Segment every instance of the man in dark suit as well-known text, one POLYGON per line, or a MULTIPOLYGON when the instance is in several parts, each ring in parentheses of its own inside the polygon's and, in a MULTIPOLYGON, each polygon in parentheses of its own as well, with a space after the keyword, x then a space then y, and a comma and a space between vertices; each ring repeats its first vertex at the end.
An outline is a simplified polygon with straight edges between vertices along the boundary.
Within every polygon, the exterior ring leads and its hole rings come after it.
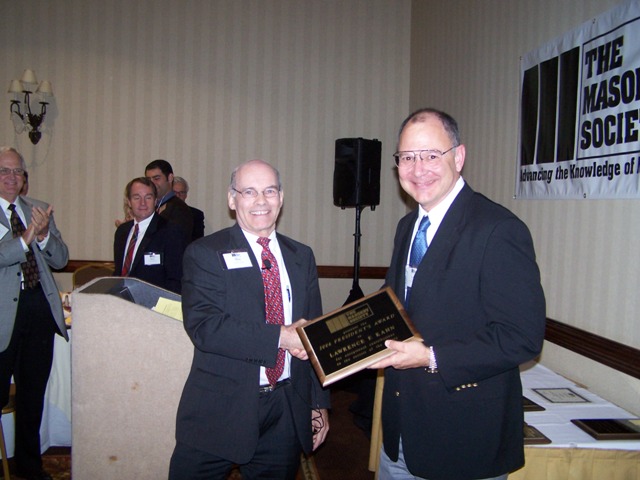
MULTIPOLYGON (((193 219, 192 241, 203 237, 205 228, 204 221, 205 217, 203 211, 196 208, 190 205, 188 205, 191 211, 193 219)), ((189 189, 189 183, 183 178, 178 176, 174 176, 173 181, 173 188, 174 194, 184 202, 187 200, 189 189)))
POLYGON ((140 177, 128 182, 125 193, 134 219, 120 225, 115 232, 114 243, 114 253, 115 275, 135 277, 160 287, 177 293, 181 293, 182 263, 182 256, 186 247, 186 242, 181 228, 155 213, 155 206, 157 197, 155 185, 149 178, 140 177))
POLYGON ((26 166, 23 157, 12 147, 0 147, 0 269, 0 382, 0 406, 8 403, 11 377, 15 379, 16 389, 15 459, 17 474, 28 480, 47 480, 52 478, 42 468, 39 433, 44 403, 44 397, 53 359, 54 335, 58 334, 68 339, 59 291, 50 268, 61 269, 68 263, 68 250, 55 224, 52 206, 35 199, 19 196, 24 184, 26 166))
POLYGON ((191 211, 184 201, 176 197, 172 187, 174 178, 173 171, 171 164, 165 160, 158 159, 149 163, 145 169, 145 176, 151 179, 155 185, 157 190, 157 200, 156 211, 167 220, 180 226, 184 232, 187 243, 191 242, 193 227, 193 220, 191 211))
POLYGON ((380 456, 379 479, 422 478, 448 480, 507 479, 508 473, 524 465, 522 390, 518 366, 540 354, 545 330, 545 302, 531 236, 526 226, 512 213, 471 189, 460 176, 466 156, 455 120, 445 113, 432 109, 422 109, 409 116, 402 125, 395 157, 401 186, 419 204, 418 208, 399 221, 395 237, 393 254, 386 281, 404 301, 407 313, 424 339, 424 343, 387 341, 387 346, 396 352, 371 368, 386 368, 382 416, 384 444, 380 456))
POLYGON ((191 243, 185 252, 182 302, 185 328, 195 347, 192 368, 185 385, 177 413, 176 432, 177 443, 171 460, 169 479, 224 479, 233 464, 239 464, 243 479, 268 478, 286 480, 296 478, 301 452, 309 453, 323 442, 328 430, 329 391, 321 388, 295 328, 308 319, 322 315, 321 301, 314 255, 310 248, 274 231, 283 200, 283 194, 277 169, 260 160, 253 160, 238 167, 233 173, 228 193, 228 207, 236 212, 237 224, 191 243), (283 306, 284 325, 267 323, 274 300, 283 306), (273 272, 278 272, 278 280, 270 290, 266 281, 273 272), (276 371, 279 364, 284 366, 281 371, 276 371))

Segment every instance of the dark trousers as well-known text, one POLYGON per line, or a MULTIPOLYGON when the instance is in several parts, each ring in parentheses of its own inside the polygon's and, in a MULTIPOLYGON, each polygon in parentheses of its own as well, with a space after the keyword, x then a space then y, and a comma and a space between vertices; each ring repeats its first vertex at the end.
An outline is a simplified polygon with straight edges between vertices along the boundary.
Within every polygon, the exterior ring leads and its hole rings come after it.
POLYGON ((15 460, 18 472, 27 475, 40 472, 42 468, 40 445, 40 426, 42 418, 45 391, 52 365, 54 338, 57 328, 42 288, 38 284, 36 288, 21 291, 12 335, 8 348, 0 354, 0 404, 5 405, 8 401, 11 376, 13 375, 16 386, 15 439, 15 460))
MULTIPOLYGON (((293 388, 289 385, 265 394, 260 394, 259 410, 260 422, 260 435, 256 452, 249 463, 238 466, 240 470, 243 480, 269 479, 274 480, 294 480, 299 469, 300 457, 302 450, 295 431, 294 424, 286 394, 286 389, 293 388)), ((175 448, 171 459, 169 475, 169 480, 224 480, 235 462, 195 449, 179 442, 175 448)), ((211 432, 212 437, 217 432, 211 432)))

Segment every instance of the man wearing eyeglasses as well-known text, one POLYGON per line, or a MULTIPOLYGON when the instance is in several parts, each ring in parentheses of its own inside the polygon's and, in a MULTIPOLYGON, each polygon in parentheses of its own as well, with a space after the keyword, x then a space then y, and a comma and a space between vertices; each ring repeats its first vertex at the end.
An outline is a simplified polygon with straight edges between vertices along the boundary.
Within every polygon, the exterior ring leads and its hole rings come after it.
POLYGON ((321 299, 314 256, 310 248, 276 232, 276 224, 283 202, 283 194, 278 171, 265 161, 254 160, 241 165, 234 170, 228 192, 228 206, 236 215, 237 224, 191 243, 185 252, 182 301, 185 328, 195 347, 192 368, 184 388, 177 415, 176 446, 172 457, 169 476, 171 480, 206 480, 225 479, 234 463, 239 466, 243 479, 295 480, 302 451, 309 453, 324 442, 328 429, 329 390, 323 390, 309 363, 306 352, 295 329, 306 320, 322 315, 321 299))
POLYGON ((461 176, 465 158, 465 146, 461 143, 457 123, 448 114, 432 109, 422 109, 410 115, 402 124, 395 158, 401 187, 418 203, 418 208, 400 220, 396 233, 392 258, 385 282, 404 300, 407 313, 424 339, 424 343, 387 341, 387 346, 396 353, 371 367, 385 369, 382 417, 384 444, 380 456, 379 479, 439 479, 444 480, 503 479, 524 464, 522 391, 518 365, 538 356, 542 347, 545 324, 545 302, 531 236, 525 224, 509 211, 472 190, 461 176))
POLYGON ((40 437, 39 433, 44 403, 44 397, 53 357, 54 335, 58 334, 68 339, 59 291, 50 268, 61 269, 68 263, 68 250, 54 222, 52 206, 36 199, 20 196, 25 181, 26 167, 23 157, 17 150, 9 147, 0 147, 0 260, 0 379, 0 406, 8 403, 11 378, 13 375, 16 386, 15 457, 17 475, 28 480, 47 480, 52 478, 42 469, 40 437))
MULTIPOLYGON (((205 218, 203 211, 190 205, 187 205, 192 213, 193 224, 192 235, 192 241, 204 237, 205 226, 204 222, 205 218)), ((176 197, 180 198, 184 202, 186 203, 189 191, 189 184, 184 178, 177 176, 173 176, 173 191, 176 197)))

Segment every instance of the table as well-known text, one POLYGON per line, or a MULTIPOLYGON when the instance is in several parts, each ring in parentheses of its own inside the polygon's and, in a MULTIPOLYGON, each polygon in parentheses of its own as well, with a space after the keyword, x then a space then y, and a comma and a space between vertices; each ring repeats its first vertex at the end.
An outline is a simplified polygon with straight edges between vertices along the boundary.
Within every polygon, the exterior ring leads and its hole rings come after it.
MULTIPOLYGON (((56 335, 54 341, 54 355, 52 368, 45 395, 45 403, 43 411, 43 417, 40 431, 41 439, 41 451, 45 452, 50 446, 71 446, 71 345, 60 336, 56 335)), ((14 415, 3 415, 2 420, 8 457, 12 457, 14 453, 14 415)), ((71 340, 71 330, 67 331, 71 340)))
POLYGON ((598 441, 572 423, 570 419, 601 418, 633 418, 634 415, 596 395, 588 390, 561 376, 542 365, 536 363, 521 367, 521 377, 523 385, 523 393, 526 397, 545 408, 545 410, 525 412, 525 421, 535 427, 553 442, 546 445, 529 445, 525 447, 526 464, 524 468, 508 476, 510 480, 540 480, 567 479, 594 480, 609 479, 640 480, 640 440, 614 440, 598 441), (582 403, 553 403, 534 390, 542 388, 567 388, 589 401, 582 403))
MULTIPOLYGON (((598 441, 572 423, 570 419, 601 418, 632 418, 634 415, 594 394, 538 363, 531 362, 521 367, 521 375, 524 396, 545 408, 544 411, 525 412, 525 421, 539 430, 551 440, 550 444, 525 446, 525 467, 509 475, 510 480, 640 480, 640 440, 614 440, 598 441), (575 393, 590 401, 583 403, 552 403, 533 390, 541 388, 569 388, 575 393)), ((377 473, 379 451, 382 441, 382 432, 380 422, 382 392, 385 378, 379 370, 376 387, 369 469, 377 473)))
POLYGON ((520 369, 524 395, 547 410, 525 412, 525 421, 529 424, 534 425, 552 441, 552 443, 541 447, 559 447, 640 450, 640 440, 616 440, 599 441, 571 423, 571 419, 586 418, 632 418, 636 416, 630 413, 556 373, 540 364, 536 364, 520 369), (553 403, 533 390, 543 388, 568 388, 588 401, 583 403, 553 403))

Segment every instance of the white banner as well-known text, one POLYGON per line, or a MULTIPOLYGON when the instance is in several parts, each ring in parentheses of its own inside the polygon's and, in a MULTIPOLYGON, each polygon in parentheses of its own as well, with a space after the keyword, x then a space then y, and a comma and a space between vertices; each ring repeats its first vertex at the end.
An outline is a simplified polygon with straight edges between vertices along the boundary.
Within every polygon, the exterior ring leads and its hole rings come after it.
POLYGON ((640 149, 640 1, 634 0, 620 5, 561 37, 524 56, 521 61, 521 101, 519 151, 515 190, 516 198, 640 198, 640 163, 638 156, 640 149))

